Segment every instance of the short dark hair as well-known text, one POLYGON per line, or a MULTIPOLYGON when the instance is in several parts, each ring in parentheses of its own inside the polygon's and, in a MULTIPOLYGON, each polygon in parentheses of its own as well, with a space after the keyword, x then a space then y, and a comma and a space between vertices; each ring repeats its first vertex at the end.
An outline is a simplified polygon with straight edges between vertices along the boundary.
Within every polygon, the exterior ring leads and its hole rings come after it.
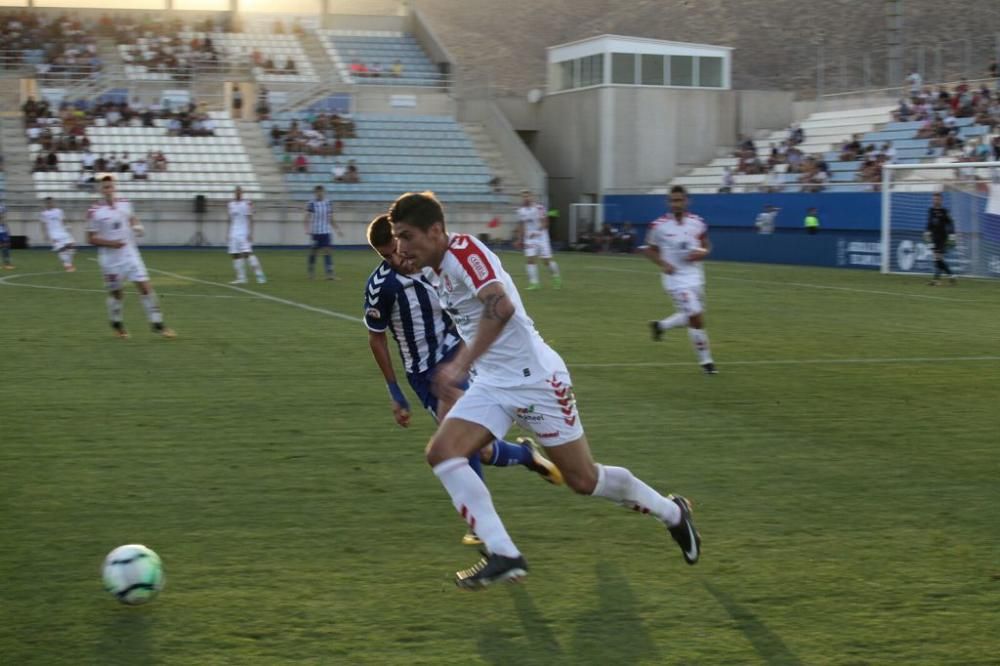
POLYGON ((687 196, 687 191, 683 186, 679 185, 674 185, 670 190, 670 194, 682 194, 687 196))
POLYGON ((46 196, 44 200, 45 202, 53 201, 53 197, 51 196, 46 196))
POLYGON ((105 175, 105 176, 101 178, 101 182, 113 182, 114 178, 110 175, 105 175))
POLYGON ((318 185, 314 187, 314 192, 317 192, 325 190, 325 189, 322 185, 318 185))
POLYGON ((390 208, 389 213, 389 218, 392 223, 403 223, 415 226, 426 232, 434 224, 440 222, 443 229, 445 225, 443 207, 432 191, 427 191, 420 193, 406 193, 397 198, 390 208))
POLYGON ((376 249, 390 243, 393 239, 390 218, 388 214, 381 214, 373 219, 369 224, 367 228, 367 239, 370 245, 376 249))

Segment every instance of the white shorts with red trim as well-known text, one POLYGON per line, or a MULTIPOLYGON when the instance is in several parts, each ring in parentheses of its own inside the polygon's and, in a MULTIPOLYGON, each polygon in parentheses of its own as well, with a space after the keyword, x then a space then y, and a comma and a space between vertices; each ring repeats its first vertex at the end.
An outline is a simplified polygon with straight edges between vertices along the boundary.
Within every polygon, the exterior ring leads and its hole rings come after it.
POLYGON ((446 419, 457 418, 482 425, 498 439, 505 437, 514 422, 532 433, 541 445, 550 447, 574 441, 583 436, 584 432, 579 416, 569 374, 557 371, 551 378, 531 384, 509 387, 486 386, 476 381, 448 412, 446 419))
POLYGON ((694 316, 703 313, 705 309, 704 287, 700 286, 685 288, 679 288, 667 289, 666 280, 664 280, 664 288, 670 296, 674 303, 677 310, 689 316, 694 316))

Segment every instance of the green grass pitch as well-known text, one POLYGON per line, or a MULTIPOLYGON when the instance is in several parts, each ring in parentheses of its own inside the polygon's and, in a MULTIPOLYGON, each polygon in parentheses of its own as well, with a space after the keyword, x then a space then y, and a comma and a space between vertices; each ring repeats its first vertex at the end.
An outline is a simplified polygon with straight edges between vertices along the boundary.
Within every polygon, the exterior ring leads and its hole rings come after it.
MULTIPOLYGON (((230 290, 231 265, 223 251, 146 251, 167 320, 180 334, 173 342, 151 336, 133 291, 125 304, 132 340, 115 340, 107 327, 99 274, 89 252, 78 255, 79 273, 63 274, 51 253, 14 252, 17 269, 0 275, 0 397, 0 664, 119 664, 978 664, 997 663, 1000 574, 1000 283, 973 280, 934 289, 918 279, 859 272, 723 263, 708 264, 708 328, 721 375, 703 377, 683 330, 652 343, 646 323, 671 311, 652 264, 637 258, 560 255, 566 287, 521 294, 540 331, 565 358, 572 372, 582 418, 598 461, 627 466, 653 486, 692 497, 704 544, 702 563, 689 568, 662 527, 652 519, 548 485, 523 469, 486 469, 500 514, 533 568, 525 582, 471 594, 454 589, 450 574, 478 557, 459 543, 464 527, 421 457, 433 423, 421 413, 408 431, 396 427, 361 324, 323 311, 361 316, 363 283, 377 259, 370 251, 336 252, 340 282, 306 281, 304 252, 262 251, 270 284, 230 290), (168 586, 156 602, 138 609, 121 606, 101 590, 99 564, 113 546, 143 542, 162 555, 168 586)), ((523 282, 522 257, 504 253, 509 272, 523 282)))

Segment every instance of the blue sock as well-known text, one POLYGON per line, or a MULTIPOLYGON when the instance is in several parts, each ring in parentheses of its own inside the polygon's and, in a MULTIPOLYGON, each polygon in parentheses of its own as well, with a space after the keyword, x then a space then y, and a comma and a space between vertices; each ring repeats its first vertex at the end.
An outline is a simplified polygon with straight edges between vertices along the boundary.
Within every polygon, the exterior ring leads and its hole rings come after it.
POLYGON ((479 452, 478 451, 469 457, 469 464, 470 466, 480 479, 484 479, 482 468, 479 452))
POLYGON ((2 260, 4 264, 10 264, 10 251, 8 246, 4 245, 0 250, 2 253, 2 260))
POLYGON ((493 454, 492 458, 488 464, 495 466, 525 465, 532 462, 532 452, 530 446, 508 442, 498 439, 493 442, 493 454))
POLYGON ((324 254, 324 262, 325 270, 328 275, 333 273, 333 267, 332 256, 329 254, 324 254))
POLYGON ((308 271, 310 274, 314 273, 315 268, 316 258, 315 254, 308 254, 308 271))

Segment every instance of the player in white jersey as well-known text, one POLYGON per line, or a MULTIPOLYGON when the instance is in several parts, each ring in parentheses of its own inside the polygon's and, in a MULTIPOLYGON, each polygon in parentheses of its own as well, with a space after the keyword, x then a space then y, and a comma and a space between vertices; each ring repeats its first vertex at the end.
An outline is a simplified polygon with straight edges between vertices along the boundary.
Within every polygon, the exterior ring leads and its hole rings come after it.
POLYGON ((111 175, 101 178, 101 199, 89 208, 87 216, 87 241, 98 248, 98 259, 109 294, 106 301, 110 322, 115 335, 120 338, 129 338, 123 323, 123 286, 127 280, 135 284, 154 332, 166 338, 177 337, 173 330, 165 326, 156 295, 151 286, 146 268, 136 245, 135 237, 143 234, 144 230, 135 215, 130 202, 115 197, 115 183, 111 175))
POLYGON ((66 272, 74 272, 76 269, 73 263, 73 257, 75 253, 75 240, 65 226, 64 212, 59 208, 55 207, 53 197, 45 197, 45 208, 40 214, 42 236, 47 242, 51 242, 53 250, 59 258, 66 272))
POLYGON ((654 220, 649 227, 642 252, 662 269, 661 279, 664 290, 670 295, 677 309, 675 313, 662 320, 650 322, 653 339, 659 341, 664 330, 687 325, 689 337, 697 353, 701 367, 706 374, 718 374, 711 355, 708 336, 705 330, 704 309, 704 277, 703 260, 709 255, 710 249, 707 224, 698 216, 687 211, 688 200, 686 190, 680 186, 673 186, 669 196, 671 213, 654 220))
POLYGON ((228 232, 229 253, 232 257, 236 278, 230 284, 245 284, 247 280, 245 263, 249 263, 255 273, 257 282, 261 284, 266 283, 266 278, 259 260, 254 253, 252 248, 253 234, 253 207, 252 202, 244 198, 241 186, 236 186, 234 193, 234 199, 228 203, 228 215, 229 219, 228 232))
POLYGON ((524 190, 522 194, 522 205, 517 212, 519 220, 518 236, 517 243, 522 247, 526 261, 526 269, 529 279, 528 290, 540 289, 539 273, 535 257, 539 257, 546 262, 552 276, 553 286, 558 290, 561 286, 561 277, 558 265, 553 259, 549 234, 547 214, 543 206, 535 202, 530 191, 524 190))
POLYGON ((472 373, 475 382, 457 400, 428 444, 426 458, 449 494, 456 509, 483 541, 487 551, 480 563, 456 574, 456 585, 471 590, 506 580, 515 580, 527 574, 527 564, 504 527, 494 507, 488 489, 470 467, 467 458, 496 438, 503 438, 513 423, 533 432, 561 472, 567 485, 577 493, 603 497, 640 513, 651 513, 664 523, 690 565, 698 561, 701 543, 692 521, 689 501, 679 496, 664 497, 624 468, 595 464, 577 412, 570 375, 561 357, 543 341, 524 309, 516 287, 497 256, 475 237, 447 233, 443 211, 432 192, 399 196, 389 213, 399 254, 423 270, 465 343, 453 360, 438 367, 433 380, 439 395, 458 394, 457 387, 472 373))

